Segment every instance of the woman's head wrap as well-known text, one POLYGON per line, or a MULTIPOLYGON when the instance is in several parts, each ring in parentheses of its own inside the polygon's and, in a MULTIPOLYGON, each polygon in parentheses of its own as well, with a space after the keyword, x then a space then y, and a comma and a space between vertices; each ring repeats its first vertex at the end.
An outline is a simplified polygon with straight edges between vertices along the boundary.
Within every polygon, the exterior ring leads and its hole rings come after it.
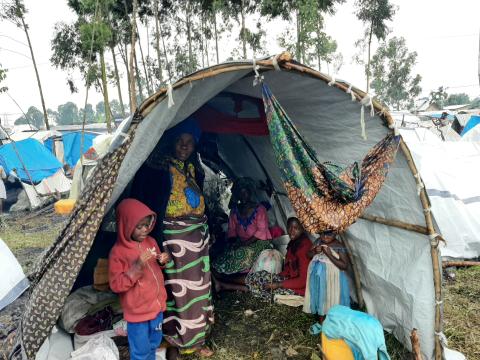
POLYGON ((241 177, 234 181, 232 189, 232 195, 229 206, 231 208, 238 204, 240 199, 240 194, 242 189, 246 189, 250 195, 250 201, 256 203, 258 202, 256 190, 257 190, 256 182, 252 178, 248 177, 241 177))
POLYGON ((197 145, 199 141, 201 136, 201 130, 197 122, 193 117, 190 117, 165 132, 164 136, 174 142, 183 134, 187 133, 192 135, 197 145))

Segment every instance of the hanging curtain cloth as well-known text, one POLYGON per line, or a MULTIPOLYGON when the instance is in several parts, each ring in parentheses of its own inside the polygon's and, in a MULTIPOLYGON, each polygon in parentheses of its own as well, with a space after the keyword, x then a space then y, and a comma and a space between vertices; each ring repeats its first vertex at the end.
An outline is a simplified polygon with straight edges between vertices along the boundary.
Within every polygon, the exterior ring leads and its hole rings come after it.
POLYGON ((372 148, 363 160, 361 166, 356 162, 345 169, 328 162, 320 163, 316 157, 316 153, 303 139, 297 129, 266 84, 262 84, 262 93, 270 136, 276 159, 286 191, 296 213, 306 230, 311 233, 319 233, 326 230, 343 231, 358 219, 365 209, 373 200, 379 191, 386 177, 390 164, 394 161, 399 142, 399 136, 388 135, 372 148))

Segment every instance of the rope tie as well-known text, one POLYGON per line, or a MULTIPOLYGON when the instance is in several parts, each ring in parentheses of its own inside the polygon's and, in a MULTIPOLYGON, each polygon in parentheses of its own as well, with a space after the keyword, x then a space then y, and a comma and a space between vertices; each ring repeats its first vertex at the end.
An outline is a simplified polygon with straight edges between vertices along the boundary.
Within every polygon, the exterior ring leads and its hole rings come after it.
POLYGON ((435 335, 440 338, 439 339, 442 344, 442 345, 447 346, 448 344, 447 338, 446 337, 444 333, 442 332, 435 332, 435 335))
POLYGON ((425 209, 422 211, 426 214, 431 212, 431 208, 430 207, 425 209))
MULTIPOLYGON (((392 129, 394 131, 394 135, 397 136, 399 136, 399 131, 397 126, 393 123, 388 125, 389 129, 392 129)), ((380 115, 382 115, 382 113, 384 110, 382 107, 382 112, 381 110, 380 115)))
POLYGON ((260 83, 263 82, 264 78, 262 74, 261 76, 258 70, 260 69, 259 65, 256 64, 256 60, 254 58, 253 60, 253 70, 255 73, 254 82, 253 80, 253 85, 254 87, 260 83))
POLYGON ((357 100, 356 99, 354 92, 352 90, 352 85, 351 83, 346 92, 346 93, 351 95, 351 99, 353 102, 357 100))
POLYGON ((281 55, 279 54, 278 54, 274 56, 272 60, 273 67, 274 67, 276 71, 281 71, 281 69, 278 63, 278 57, 281 55))
POLYGON ((336 74, 332 75, 330 82, 329 81, 328 86, 332 86, 334 85, 336 81, 335 75, 336 74))
POLYGON ((170 108, 174 105, 173 94, 173 89, 171 83, 168 83, 167 88, 168 107, 169 108, 170 108))
POLYGON ((429 237, 432 241, 433 240, 440 236, 438 233, 432 233, 434 234, 430 234, 429 237))
POLYGON ((443 300, 436 300, 435 304, 438 305, 442 305, 443 304, 443 300))

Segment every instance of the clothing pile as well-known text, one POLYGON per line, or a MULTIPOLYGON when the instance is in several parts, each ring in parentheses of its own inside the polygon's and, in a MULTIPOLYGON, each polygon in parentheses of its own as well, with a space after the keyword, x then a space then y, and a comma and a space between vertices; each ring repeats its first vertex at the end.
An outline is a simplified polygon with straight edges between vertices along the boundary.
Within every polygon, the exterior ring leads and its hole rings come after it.
POLYGON ((87 345, 90 341, 99 342, 103 344, 110 344, 109 341, 99 339, 104 337, 113 339, 117 345, 127 343, 126 322, 123 318, 118 296, 110 291, 98 291, 91 286, 87 286, 78 289, 69 295, 65 303, 64 309, 59 320, 59 326, 68 333, 73 334, 74 338, 74 349, 77 350, 87 345))

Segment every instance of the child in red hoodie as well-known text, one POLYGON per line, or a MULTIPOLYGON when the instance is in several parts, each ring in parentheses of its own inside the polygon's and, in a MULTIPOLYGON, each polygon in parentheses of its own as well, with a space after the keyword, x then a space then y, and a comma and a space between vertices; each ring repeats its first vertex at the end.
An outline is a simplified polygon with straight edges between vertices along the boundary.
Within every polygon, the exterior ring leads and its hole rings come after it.
POLYGON ((166 308, 166 298, 167 298, 161 266, 169 260, 169 256, 165 253, 161 253, 155 240, 148 235, 154 227, 156 218, 155 213, 142 203, 134 199, 125 199, 118 206, 116 211, 117 221, 117 241, 109 254, 109 280, 110 288, 119 295, 124 317, 127 322, 127 328, 130 356, 131 360, 154 360, 156 350, 162 339, 162 331, 163 313, 166 308))

